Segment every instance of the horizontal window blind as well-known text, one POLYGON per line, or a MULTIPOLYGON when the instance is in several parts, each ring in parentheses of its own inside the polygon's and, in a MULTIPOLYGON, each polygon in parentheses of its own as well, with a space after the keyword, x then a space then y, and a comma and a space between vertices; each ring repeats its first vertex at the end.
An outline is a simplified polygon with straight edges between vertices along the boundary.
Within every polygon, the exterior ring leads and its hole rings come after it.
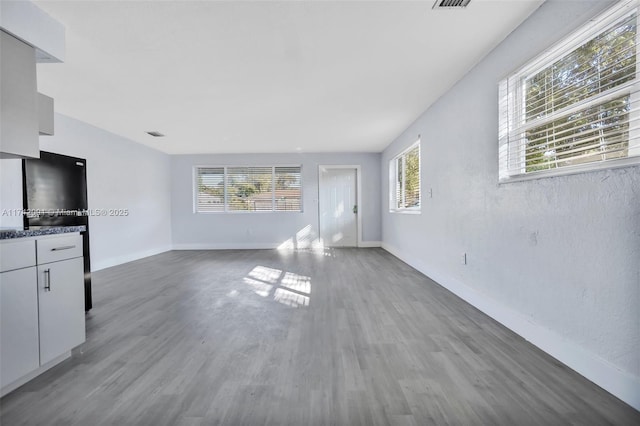
POLYGON ((394 181, 391 186, 395 192, 392 196, 392 205, 394 210, 412 209, 417 211, 420 207, 420 144, 418 143, 392 160, 391 165, 393 172, 394 181))
POLYGON ((273 169, 270 167, 229 167, 227 170, 227 203, 229 211, 269 211, 273 210, 273 193, 272 189, 273 181, 273 169))
POLYGON ((275 211, 301 211, 301 167, 275 167, 275 189, 274 193, 275 211))
POLYGON ((196 178, 197 191, 196 194, 196 210, 199 212, 220 212, 224 211, 224 167, 210 168, 202 167, 197 169, 196 178))
POLYGON ((280 211, 302 212, 301 181, 301 166, 277 166, 237 167, 196 167, 195 198, 195 211, 204 213, 211 212, 257 212, 280 211))
POLYGON ((500 179, 506 179, 515 176, 553 172, 560 168, 568 168, 621 159, 640 155, 640 97, 637 78, 638 71, 637 42, 637 1, 622 2, 577 32, 523 69, 500 83, 500 179))
POLYGON ((404 193, 405 195, 404 188, 404 158, 405 157, 401 156, 395 159, 396 175, 396 182, 395 186, 396 190, 395 201, 395 208, 405 208, 404 193))
POLYGON ((419 146, 416 147, 407 152, 404 157, 404 208, 419 207, 420 205, 420 183, 419 146))

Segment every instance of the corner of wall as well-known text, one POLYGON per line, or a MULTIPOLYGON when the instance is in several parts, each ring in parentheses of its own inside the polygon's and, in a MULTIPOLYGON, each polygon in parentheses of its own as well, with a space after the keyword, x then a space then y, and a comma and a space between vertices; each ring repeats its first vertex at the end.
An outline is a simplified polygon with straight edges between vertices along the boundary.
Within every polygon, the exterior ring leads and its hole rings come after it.
POLYGON ((92 272, 94 272, 111 267, 130 262, 135 261, 140 259, 170 251, 174 248, 170 245, 165 245, 133 253, 129 253, 125 255, 107 258, 108 259, 102 259, 96 262, 92 262, 92 272))

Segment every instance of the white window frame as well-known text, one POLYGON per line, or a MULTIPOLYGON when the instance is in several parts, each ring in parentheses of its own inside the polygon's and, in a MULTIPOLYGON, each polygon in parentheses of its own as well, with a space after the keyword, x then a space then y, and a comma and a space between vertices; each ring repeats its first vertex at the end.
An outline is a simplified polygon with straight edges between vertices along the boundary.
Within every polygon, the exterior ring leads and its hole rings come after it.
MULTIPOLYGON (((519 135, 528 129, 541 125, 539 119, 524 123, 525 85, 526 80, 572 52, 577 48, 590 40, 624 17, 637 11, 638 19, 638 32, 640 36, 640 12, 638 0, 626 0, 618 3, 590 21, 501 81, 499 87, 499 183, 504 183, 581 173, 590 171, 623 167, 640 163, 640 149, 629 146, 629 150, 637 151, 627 157, 567 166, 527 173, 524 159, 527 145, 515 146, 510 145, 510 139, 520 140, 519 135), (520 172, 513 172, 517 167, 520 172)), ((631 94, 631 103, 638 102, 640 79, 640 49, 636 48, 636 77, 630 84, 626 83, 617 88, 605 92, 587 102, 578 102, 574 107, 581 110, 602 103, 609 97, 613 98, 627 92, 631 94)), ((629 121, 638 120, 637 112, 631 111, 629 121)), ((544 121, 550 120, 556 114, 548 116, 544 121)))
POLYGON ((291 213, 298 214, 303 213, 304 209, 303 205, 303 166, 300 164, 284 164, 282 165, 197 165, 193 166, 192 173, 192 206, 194 214, 203 214, 207 215, 212 214, 274 214, 291 213), (236 168, 271 168, 272 178, 272 210, 230 210, 227 199, 228 181, 228 169, 233 169, 236 168), (223 199, 223 211, 198 211, 198 170, 204 168, 209 168, 213 169, 218 168, 223 169, 224 194, 223 199), (276 210, 275 195, 275 168, 285 168, 287 167, 296 167, 300 168, 300 210, 276 210))
MULTIPOLYGON (((416 141, 397 155, 392 158, 389 162, 389 212, 393 213, 416 214, 421 214, 422 198, 421 170, 422 166, 421 151, 421 139, 419 135, 416 141), (412 207, 398 207, 397 199, 396 197, 398 193, 397 188, 398 184, 397 179, 398 174, 397 171, 398 160, 417 147, 418 149, 418 173, 419 177, 418 186, 418 190, 420 205, 412 207)), ((403 169, 403 183, 407 183, 406 182, 403 169)), ((404 195, 404 191, 399 192, 404 195)))

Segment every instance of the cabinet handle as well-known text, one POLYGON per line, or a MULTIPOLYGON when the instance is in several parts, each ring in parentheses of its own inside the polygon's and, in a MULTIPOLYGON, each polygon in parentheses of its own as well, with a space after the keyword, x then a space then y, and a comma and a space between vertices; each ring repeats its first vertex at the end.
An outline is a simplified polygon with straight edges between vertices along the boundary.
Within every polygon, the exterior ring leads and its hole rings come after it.
POLYGON ((47 269, 44 271, 45 277, 44 291, 51 291, 51 276, 50 269, 47 269))
POLYGON ((71 245, 69 246, 65 246, 53 248, 52 247, 51 251, 58 251, 72 249, 76 247, 75 245, 71 245))

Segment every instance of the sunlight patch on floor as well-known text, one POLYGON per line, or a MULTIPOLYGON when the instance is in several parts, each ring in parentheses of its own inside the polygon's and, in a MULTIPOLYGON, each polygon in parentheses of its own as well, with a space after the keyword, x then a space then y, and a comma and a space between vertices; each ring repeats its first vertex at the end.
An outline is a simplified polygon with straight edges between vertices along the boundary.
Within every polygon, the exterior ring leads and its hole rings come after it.
POLYGON ((260 281, 245 277, 243 281, 252 288, 255 293, 262 297, 268 297, 270 293, 274 286, 260 281))
POLYGON ((259 265, 255 267, 243 278, 243 282, 250 287, 255 294, 265 298, 273 298, 273 300, 287 306, 294 307, 309 306, 311 289, 311 277, 301 275, 291 272, 286 272, 281 270, 259 265))
POLYGON ((283 288, 277 288, 274 295, 274 300, 282 304, 289 306, 295 307, 304 306, 308 306, 310 298, 294 292, 287 290, 283 288))
POLYGON ((249 274, 248 276, 257 280, 273 284, 278 282, 282 274, 281 270, 266 267, 262 266, 256 266, 249 274))
POLYGON ((286 272, 281 282, 281 286, 301 293, 310 294, 311 288, 311 284, 310 277, 302 276, 294 273, 286 272))

